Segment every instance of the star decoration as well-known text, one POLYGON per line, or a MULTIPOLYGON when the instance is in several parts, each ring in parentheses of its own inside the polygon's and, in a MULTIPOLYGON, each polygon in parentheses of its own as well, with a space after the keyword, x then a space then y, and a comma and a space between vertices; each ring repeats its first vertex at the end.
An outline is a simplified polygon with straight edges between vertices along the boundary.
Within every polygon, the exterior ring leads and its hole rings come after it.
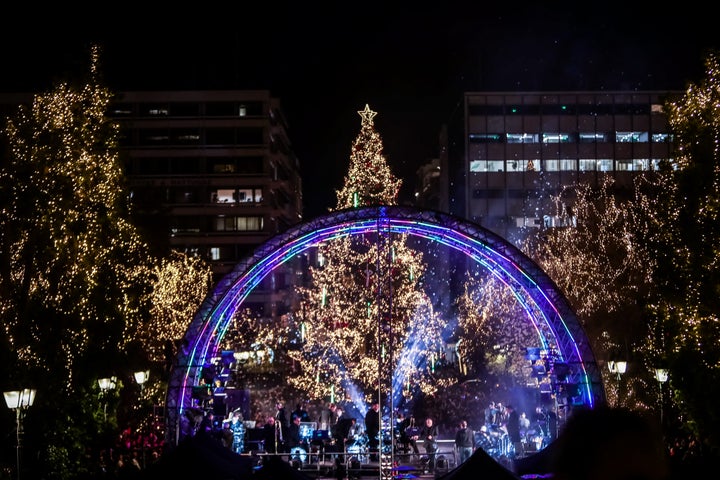
POLYGON ((373 123, 373 119, 377 114, 377 112, 370 110, 369 106, 370 105, 366 104, 365 109, 361 111, 358 111, 363 120, 362 122, 363 124, 368 123, 373 123))

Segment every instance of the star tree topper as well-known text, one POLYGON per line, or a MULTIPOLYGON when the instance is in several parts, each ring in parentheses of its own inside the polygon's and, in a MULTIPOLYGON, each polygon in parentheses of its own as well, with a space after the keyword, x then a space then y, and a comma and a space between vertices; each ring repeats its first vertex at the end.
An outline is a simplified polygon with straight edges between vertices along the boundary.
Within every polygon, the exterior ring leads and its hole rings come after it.
POLYGON ((358 111, 359 115, 363 118, 362 123, 364 124, 371 124, 373 123, 373 119, 377 114, 377 112, 370 110, 369 106, 370 105, 366 104, 365 109, 360 111, 358 111))

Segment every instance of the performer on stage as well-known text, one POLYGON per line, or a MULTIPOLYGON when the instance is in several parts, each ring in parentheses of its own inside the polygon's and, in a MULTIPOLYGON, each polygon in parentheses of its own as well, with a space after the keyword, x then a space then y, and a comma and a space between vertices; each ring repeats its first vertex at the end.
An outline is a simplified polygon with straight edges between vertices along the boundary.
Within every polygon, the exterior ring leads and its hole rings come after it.
POLYGON ((365 429, 368 439, 368 444, 370 455, 370 461, 379 461, 379 443, 380 423, 379 402, 374 399, 371 407, 367 412, 365 416, 365 429))
POLYGON ((288 435, 285 441, 285 446, 289 451, 293 448, 301 446, 302 440, 300 432, 300 428, 301 418, 296 416, 293 420, 289 427, 288 431, 288 435))
POLYGON ((401 421, 399 427, 399 439, 400 443, 403 447, 405 453, 409 453, 411 448, 413 452, 415 460, 419 459, 420 455, 419 449, 417 443, 419 436, 420 429, 416 424, 415 417, 411 414, 401 421))
MULTIPOLYGON (((288 430, 288 435, 285 440, 284 447, 289 454, 289 461, 296 460, 304 461, 305 455, 298 455, 294 454, 297 448, 304 448, 303 439, 300 430, 301 418, 297 416, 294 416, 288 430)), ((307 450, 304 451, 306 454, 307 450)))
POLYGON ((455 446, 459 454, 459 462, 462 463, 466 461, 472 455, 474 448, 474 432, 468 428, 467 421, 463 420, 459 422, 459 427, 456 433, 455 440, 455 446))
POLYGON ((438 427, 434 423, 432 417, 426 417, 425 423, 420 432, 420 436, 424 441, 424 447, 428 457, 428 463, 426 473, 434 472, 435 468, 436 455, 438 448, 438 427))
POLYGON ((244 443, 246 430, 240 410, 235 410, 232 414, 232 418, 228 428, 232 431, 232 450, 236 453, 244 453, 244 443))
POLYGON ((280 427, 276 422, 275 417, 269 415, 263 428, 264 449, 266 453, 277 453, 282 451, 282 439, 281 435, 282 431, 280 427))
POLYGON ((516 409, 511 405, 506 405, 506 411, 508 412, 506 424, 505 424, 510 442, 512 446, 507 453, 510 455, 519 456, 523 453, 522 448, 520 428, 520 418, 516 409))
POLYGON ((283 402, 277 400, 276 405, 276 412, 274 417, 276 426, 279 430, 279 438, 278 447, 281 447, 284 440, 288 433, 289 426, 289 422, 283 402))

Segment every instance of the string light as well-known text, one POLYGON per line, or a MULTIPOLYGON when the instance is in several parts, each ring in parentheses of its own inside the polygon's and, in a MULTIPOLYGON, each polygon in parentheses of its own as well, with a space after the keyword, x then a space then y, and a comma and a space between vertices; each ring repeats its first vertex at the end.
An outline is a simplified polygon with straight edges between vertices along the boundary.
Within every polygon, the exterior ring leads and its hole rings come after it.
MULTIPOLYGON (((288 379, 288 384, 310 398, 323 398, 328 392, 328 385, 332 385, 331 396, 341 398, 369 395, 377 391, 377 385, 389 385, 389 379, 380 378, 379 362, 388 362, 391 343, 396 351, 403 351, 411 337, 423 338, 420 344, 412 343, 419 361, 403 370, 403 381, 430 382, 429 369, 423 366, 422 360, 427 352, 437 351, 441 344, 442 323, 437 317, 427 296, 421 293, 419 280, 425 271, 421 253, 408 248, 405 234, 386 235, 379 232, 380 238, 373 235, 340 238, 317 246, 318 263, 310 267, 311 286, 297 288, 302 307, 294 316, 291 323, 303 323, 305 332, 300 349, 287 351, 296 371, 288 379), (385 329, 378 332, 379 318, 385 329), (384 295, 391 290, 392 296, 384 295)), ((367 105, 361 112, 361 129, 351 148, 350 163, 343 187, 336 192, 337 198, 336 210, 372 205, 396 205, 401 181, 393 175, 382 152, 383 148, 381 137, 374 127, 375 113, 367 105)), ((364 397, 354 399, 364 404, 364 397)), ((270 336, 277 337, 281 332, 275 332, 270 336)), ((264 329, 262 335, 270 335, 264 329)))

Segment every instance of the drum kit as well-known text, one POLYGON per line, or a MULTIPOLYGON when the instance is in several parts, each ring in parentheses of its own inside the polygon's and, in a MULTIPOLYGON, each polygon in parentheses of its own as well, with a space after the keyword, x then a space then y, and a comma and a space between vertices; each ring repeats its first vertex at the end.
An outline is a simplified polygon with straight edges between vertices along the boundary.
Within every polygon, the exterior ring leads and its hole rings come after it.
POLYGON ((299 426, 299 433, 301 444, 290 449, 289 456, 290 461, 299 464, 304 464, 313 463, 319 460, 324 454, 328 446, 334 443, 329 430, 317 429, 317 422, 301 422, 299 426))
POLYGON ((482 427, 480 431, 476 433, 476 444, 491 456, 496 458, 507 454, 510 446, 510 442, 504 426, 493 424, 482 427))
POLYGON ((298 446, 291 448, 290 453, 290 461, 298 461, 304 465, 307 461, 307 451, 303 448, 298 446))
MULTIPOLYGON (((493 424, 482 427, 480 431, 476 432, 475 437, 476 444, 492 457, 496 458, 514 455, 521 453, 515 451, 516 446, 511 443, 505 427, 493 424)), ((522 442, 525 446, 526 450, 538 451, 546 446, 546 437, 544 436, 542 428, 532 426, 522 432, 523 437, 522 442)))
POLYGON ((290 454, 289 458, 291 462, 297 462, 304 464, 310 460, 309 455, 317 427, 317 422, 301 422, 299 426, 299 436, 301 441, 307 448, 300 446, 296 446, 290 449, 290 454))
POLYGON ((366 437, 365 438, 361 438, 355 439, 352 444, 347 445, 346 449, 347 453, 347 463, 366 463, 368 459, 368 449, 366 437))
POLYGON ((351 432, 348 438, 348 442, 346 446, 347 459, 348 463, 363 463, 367 460, 368 448, 368 437, 362 426, 356 426, 351 432))
POLYGON ((543 430, 543 426, 541 422, 537 422, 529 428, 524 432, 525 437, 524 440, 531 450, 538 451, 542 450, 546 445, 547 440, 544 434, 543 430))

